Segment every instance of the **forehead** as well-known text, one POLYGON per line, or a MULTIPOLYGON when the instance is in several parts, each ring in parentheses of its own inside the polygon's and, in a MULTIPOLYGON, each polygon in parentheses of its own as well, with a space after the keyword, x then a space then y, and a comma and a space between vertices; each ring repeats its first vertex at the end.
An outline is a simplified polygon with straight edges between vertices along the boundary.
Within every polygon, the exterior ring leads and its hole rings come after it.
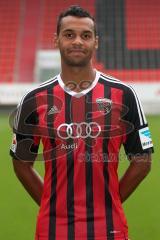
POLYGON ((94 24, 93 20, 87 17, 81 17, 83 18, 71 16, 67 16, 63 18, 62 18, 61 22, 61 26, 60 31, 66 31, 67 29, 75 31, 90 31, 94 32, 94 24))

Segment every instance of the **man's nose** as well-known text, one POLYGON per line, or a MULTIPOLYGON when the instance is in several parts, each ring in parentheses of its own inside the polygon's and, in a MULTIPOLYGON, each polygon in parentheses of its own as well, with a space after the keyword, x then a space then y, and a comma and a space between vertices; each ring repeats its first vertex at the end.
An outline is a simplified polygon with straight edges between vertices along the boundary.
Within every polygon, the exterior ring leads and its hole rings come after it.
POLYGON ((76 36, 74 39, 74 41, 72 43, 76 45, 82 45, 83 43, 82 38, 80 36, 76 36))

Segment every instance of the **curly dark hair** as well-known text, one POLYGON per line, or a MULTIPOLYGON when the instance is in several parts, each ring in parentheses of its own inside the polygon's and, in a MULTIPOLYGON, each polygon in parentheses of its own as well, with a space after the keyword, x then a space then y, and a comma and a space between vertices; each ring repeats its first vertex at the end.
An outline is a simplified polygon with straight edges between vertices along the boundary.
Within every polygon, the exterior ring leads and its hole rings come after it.
POLYGON ((57 35, 59 35, 61 26, 61 22, 63 18, 69 16, 73 16, 81 18, 87 17, 91 19, 92 19, 92 20, 94 23, 94 32, 96 36, 97 34, 96 25, 94 17, 86 10, 77 5, 72 5, 74 6, 71 6, 67 9, 59 14, 57 21, 57 35))

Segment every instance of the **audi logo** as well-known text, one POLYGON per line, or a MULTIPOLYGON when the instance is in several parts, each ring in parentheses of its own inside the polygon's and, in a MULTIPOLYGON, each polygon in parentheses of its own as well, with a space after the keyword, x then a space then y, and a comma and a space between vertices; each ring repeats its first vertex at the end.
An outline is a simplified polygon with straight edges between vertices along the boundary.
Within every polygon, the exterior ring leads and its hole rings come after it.
POLYGON ((73 139, 82 138, 84 139, 89 137, 92 138, 96 138, 100 135, 101 129, 101 128, 98 123, 94 122, 86 123, 87 122, 82 122, 80 123, 69 123, 71 124, 64 123, 58 126, 57 131, 57 135, 62 139, 67 139, 71 138, 73 139))

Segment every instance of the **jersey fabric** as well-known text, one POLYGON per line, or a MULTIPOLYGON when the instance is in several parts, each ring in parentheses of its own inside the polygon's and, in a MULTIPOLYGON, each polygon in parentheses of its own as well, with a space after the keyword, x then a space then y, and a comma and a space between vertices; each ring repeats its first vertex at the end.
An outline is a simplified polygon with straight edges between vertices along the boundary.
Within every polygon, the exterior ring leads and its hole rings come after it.
MULTIPOLYGON (((123 145, 127 156, 152 152, 152 141, 146 120, 139 100, 134 90, 129 86, 114 78, 107 76, 96 70, 96 76, 89 88, 77 93, 65 87, 60 75, 44 83, 24 96, 20 104, 17 109, 14 125, 14 137, 10 153, 14 159, 28 161, 41 160, 41 155, 37 154, 40 141, 42 141, 43 147, 43 157, 45 166, 44 187, 40 208, 37 220, 36 236, 36 240, 123 240, 128 239, 128 229, 119 194, 119 183, 117 171, 119 159, 119 153, 121 145, 123 145)), ((81 90, 86 82, 81 82, 81 90)))

